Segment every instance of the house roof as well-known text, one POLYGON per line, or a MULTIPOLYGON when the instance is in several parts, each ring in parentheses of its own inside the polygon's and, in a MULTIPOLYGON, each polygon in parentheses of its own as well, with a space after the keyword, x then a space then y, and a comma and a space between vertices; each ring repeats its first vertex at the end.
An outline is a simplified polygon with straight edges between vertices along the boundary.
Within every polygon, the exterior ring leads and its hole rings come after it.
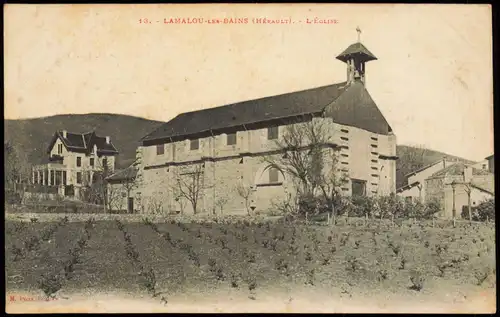
POLYGON ((472 187, 484 192, 488 193, 489 194, 494 195, 495 190, 494 189, 494 184, 491 184, 493 186, 489 186, 490 184, 483 184, 471 183, 471 185, 472 187))
POLYGON ((373 133, 387 135, 391 133, 392 129, 368 92, 364 84, 357 79, 344 89, 338 97, 329 105, 325 109, 325 116, 332 118, 334 122, 345 125, 359 128, 373 133))
POLYGON ((369 61, 378 59, 362 44, 363 43, 358 42, 349 46, 349 47, 336 57, 338 59, 344 62, 346 62, 351 56, 355 56, 356 55, 361 58, 362 61, 369 61))
POLYGON ((137 168, 132 165, 128 167, 119 171, 118 171, 106 178, 107 181, 112 182, 118 182, 126 180, 134 180, 137 175, 137 168))
POLYGON ((180 114, 154 131, 144 137, 142 141, 188 135, 223 128, 233 127, 294 116, 319 112, 339 96, 345 89, 345 83, 338 83, 338 84, 323 86, 315 88, 252 100, 234 103, 222 106, 184 113, 180 114))
MULTIPOLYGON (((443 169, 439 171, 438 171, 431 176, 432 178, 448 176, 449 175, 463 175, 465 168, 467 165, 461 162, 458 162, 443 169)), ((472 168, 471 166, 472 170, 472 175, 487 175, 491 174, 490 172, 480 169, 472 168)))
POLYGON ((87 133, 82 134, 76 133, 66 132, 66 137, 64 137, 63 131, 56 131, 53 136, 49 146, 46 152, 50 152, 56 141, 58 137, 69 151, 90 153, 93 149, 94 145, 96 145, 98 153, 109 154, 119 154, 112 142, 106 143, 106 137, 101 137, 96 135, 94 131, 87 133))
POLYGON ((445 161, 451 162, 452 161, 445 159, 447 158, 442 158, 444 159, 441 159, 425 166, 416 170, 411 172, 404 175, 406 177, 412 176, 427 169, 445 161))
POLYGON ((494 154, 491 155, 485 158, 487 160, 488 160, 494 157, 494 154))
POLYGON ((401 187, 396 190, 397 193, 398 191, 398 193, 408 189, 410 189, 420 184, 421 183, 417 181, 415 182, 411 183, 413 184, 408 184, 401 187))
POLYGON ((324 110, 326 115, 332 118, 334 122, 359 128, 378 134, 389 134, 392 130, 364 86, 359 80, 347 86, 345 82, 263 98, 235 103, 227 105, 180 114, 141 139, 142 142, 191 135, 198 133, 240 126, 303 115, 322 113, 324 110))

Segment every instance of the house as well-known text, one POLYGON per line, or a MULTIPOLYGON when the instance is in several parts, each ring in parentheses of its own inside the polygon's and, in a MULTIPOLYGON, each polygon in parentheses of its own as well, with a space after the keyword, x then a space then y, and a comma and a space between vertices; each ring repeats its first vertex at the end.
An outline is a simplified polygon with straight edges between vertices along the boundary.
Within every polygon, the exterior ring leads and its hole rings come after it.
POLYGON ((478 169, 487 170, 489 171, 489 163, 487 159, 485 159, 478 162, 476 164, 472 165, 472 167, 478 169))
POLYGON ((80 199, 82 187, 90 185, 96 178, 99 173, 113 173, 115 165, 115 158, 119 153, 112 143, 109 136, 104 137, 98 136, 95 132, 91 132, 82 134, 78 133, 71 133, 64 130, 55 132, 51 140, 47 149, 47 154, 43 164, 35 165, 32 170, 32 192, 45 192, 80 199))
POLYGON ((154 131, 143 137, 139 149, 141 161, 138 171, 142 176, 142 186, 135 193, 142 198, 143 209, 147 212, 160 201, 166 209, 193 213, 191 205, 178 191, 180 181, 190 181, 202 188, 197 205, 197 211, 213 212, 223 205, 225 210, 235 213, 244 213, 248 202, 253 210, 264 210, 272 207, 273 203, 293 193, 292 181, 275 169, 262 161, 265 155, 287 155, 276 147, 275 140, 281 138, 286 128, 299 122, 321 122, 329 125, 333 142, 325 145, 339 157, 339 169, 349 175, 349 182, 342 188, 344 195, 382 195, 395 192, 396 135, 368 92, 366 86, 365 63, 378 59, 359 41, 351 45, 335 58, 347 64, 347 80, 343 82, 201 110, 180 114, 154 131), (241 188, 251 189, 251 194, 246 198, 241 193, 241 188))
POLYGON ((442 159, 405 175, 405 179, 407 179, 407 185, 401 187, 396 190, 398 196, 404 197, 407 199, 415 200, 418 199, 423 202, 425 201, 426 184, 425 180, 432 175, 437 172, 455 163, 455 160, 447 158, 442 159))
POLYGON ((494 155, 491 155, 486 158, 486 159, 488 163, 488 170, 492 173, 494 173, 494 155))
POLYGON ((474 206, 486 199, 494 197, 494 174, 482 169, 477 169, 463 163, 456 163, 435 173, 426 179, 427 193, 427 199, 434 199, 438 201, 442 208, 441 212, 439 216, 443 218, 460 218, 463 206, 468 206, 469 192, 470 192, 471 205, 474 206))

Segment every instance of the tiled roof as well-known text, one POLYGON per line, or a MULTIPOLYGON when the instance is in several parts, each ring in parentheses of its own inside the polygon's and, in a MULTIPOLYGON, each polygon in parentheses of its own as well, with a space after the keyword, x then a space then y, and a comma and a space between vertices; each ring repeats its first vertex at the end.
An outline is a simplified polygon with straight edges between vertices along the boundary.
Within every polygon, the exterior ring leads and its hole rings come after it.
POLYGON ((481 191, 486 192, 490 194, 494 195, 495 190, 494 188, 494 184, 492 183, 486 183, 480 184, 472 183, 471 186, 481 191))
POLYGON ((127 180, 134 180, 137 174, 137 169, 133 165, 128 167, 113 174, 107 178, 105 179, 111 182, 117 182, 127 180))
MULTIPOLYGON (((449 166, 431 175, 432 178, 438 177, 442 177, 450 175, 463 175, 464 170, 467 165, 461 162, 460 162, 449 166)), ((491 174, 490 172, 480 169, 469 167, 472 168, 472 175, 487 175, 491 174)))
POLYGON ((359 42, 351 45, 339 55, 336 58, 344 62, 346 62, 350 56, 355 55, 356 55, 360 56, 362 60, 366 61, 375 60, 377 59, 364 45, 359 42))
POLYGON ((401 192, 405 190, 410 189, 420 184, 421 183, 417 181, 415 182, 414 183, 405 185, 397 189, 396 192, 400 193, 401 192))
POLYGON ((93 132, 85 134, 86 146, 88 148, 93 148, 94 144, 97 146, 97 150, 100 151, 110 152, 114 152, 118 153, 116 149, 110 139, 110 143, 106 143, 106 137, 100 137, 95 134, 95 132, 93 132), (87 140, 88 137, 88 142, 87 140))
POLYGON ((345 82, 294 92, 247 101, 240 102, 218 107, 183 113, 179 115, 144 137, 141 141, 149 141, 182 136, 184 137, 198 133, 268 121, 276 119, 282 119, 301 115, 321 113, 325 110, 325 114, 338 123, 356 127, 380 134, 387 134, 392 131, 387 122, 361 82, 357 81, 347 87, 345 82))
POLYGON ((345 125, 359 128, 373 133, 387 135, 391 133, 392 129, 368 92, 364 84, 360 81, 354 81, 329 105, 325 109, 325 116, 332 118, 334 122, 345 125))
POLYGON ((439 163, 441 163, 445 160, 444 159, 440 159, 440 160, 434 162, 416 170, 406 174, 403 176, 407 177, 411 176, 427 169, 439 163))
POLYGON ((118 154, 117 150, 112 143, 106 143, 106 137, 101 137, 96 135, 94 131, 83 134, 66 132, 66 137, 64 137, 63 131, 58 131, 54 133, 54 135, 47 150, 49 153, 58 138, 61 139, 66 148, 71 151, 80 152, 90 153, 93 149, 94 143, 97 147, 97 151, 101 153, 118 154))
POLYGON ((180 114, 148 135, 143 138, 142 141, 186 135, 207 131, 276 119, 290 117, 296 115, 319 112, 341 94, 344 90, 345 83, 331 85, 268 97, 247 101, 239 102, 222 106, 184 113, 180 114))

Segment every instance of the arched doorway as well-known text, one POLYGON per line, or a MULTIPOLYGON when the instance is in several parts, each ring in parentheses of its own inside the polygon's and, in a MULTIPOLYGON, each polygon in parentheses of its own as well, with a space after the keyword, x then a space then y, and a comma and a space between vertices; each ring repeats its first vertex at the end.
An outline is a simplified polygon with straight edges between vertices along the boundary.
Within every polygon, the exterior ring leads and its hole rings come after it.
POLYGON ((272 208, 276 202, 284 198, 288 190, 285 175, 280 171, 264 163, 257 171, 254 177, 254 192, 252 196, 252 203, 255 207, 255 210, 262 211, 272 208))

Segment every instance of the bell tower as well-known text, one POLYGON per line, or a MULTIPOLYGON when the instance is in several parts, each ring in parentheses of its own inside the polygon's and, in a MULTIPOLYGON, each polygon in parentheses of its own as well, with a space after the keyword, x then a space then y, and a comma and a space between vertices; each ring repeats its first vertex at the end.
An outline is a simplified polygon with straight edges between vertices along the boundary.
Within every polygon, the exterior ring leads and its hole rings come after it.
POLYGON ((360 81, 364 84, 366 84, 366 79, 365 66, 366 62, 377 59, 360 41, 361 28, 357 27, 356 30, 358 34, 358 41, 350 46, 339 55, 336 58, 347 64, 347 84, 351 84, 355 81, 360 81))

